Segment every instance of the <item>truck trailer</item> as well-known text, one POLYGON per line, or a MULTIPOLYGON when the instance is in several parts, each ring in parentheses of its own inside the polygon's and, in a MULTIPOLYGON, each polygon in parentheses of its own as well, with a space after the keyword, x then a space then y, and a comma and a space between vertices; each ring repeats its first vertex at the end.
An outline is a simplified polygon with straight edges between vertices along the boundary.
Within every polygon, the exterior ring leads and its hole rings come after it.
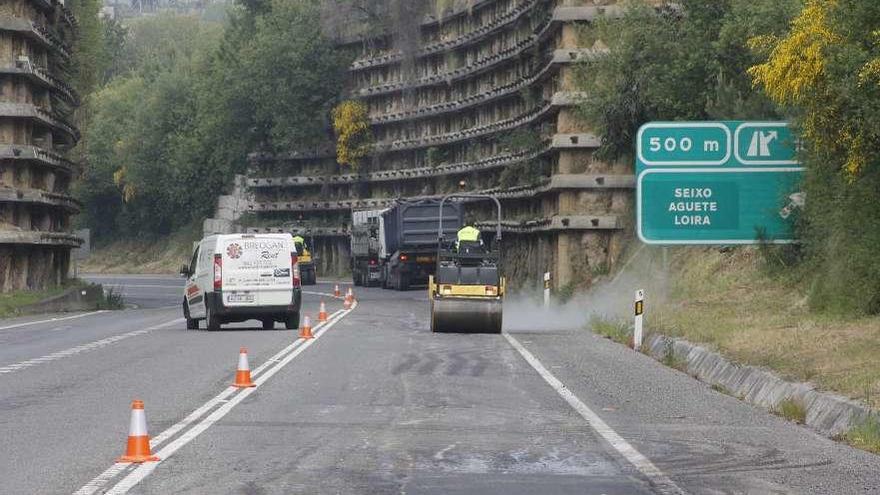
MULTIPOLYGON (((377 259, 381 267, 380 279, 382 287, 398 290, 406 290, 412 285, 427 285, 430 277, 436 270, 438 226, 440 219, 440 199, 426 199, 415 201, 401 201, 379 215, 379 255, 377 259)), ((454 237, 463 224, 463 210, 461 204, 446 202, 443 206, 443 219, 442 232, 448 237, 454 237)))

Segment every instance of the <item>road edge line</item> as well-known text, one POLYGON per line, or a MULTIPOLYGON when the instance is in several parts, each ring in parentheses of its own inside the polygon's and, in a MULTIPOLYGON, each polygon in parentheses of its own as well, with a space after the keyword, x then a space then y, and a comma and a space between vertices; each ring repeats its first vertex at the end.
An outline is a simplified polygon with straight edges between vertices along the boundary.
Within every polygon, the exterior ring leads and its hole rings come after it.
POLYGON ((55 317, 43 320, 39 320, 0 327, 0 331, 36 325, 44 323, 51 323, 81 318, 88 316, 100 314, 108 312, 110 310, 98 310, 96 311, 88 312, 69 316, 59 317, 55 317))
POLYGON ((103 338, 49 354, 21 361, 7 365, 0 366, 0 376, 13 373, 25 369, 49 362, 55 361, 93 350, 102 348, 128 338, 147 334, 153 331, 161 329, 183 322, 183 318, 179 318, 168 322, 143 329, 136 330, 103 338))
POLYGON ((585 404, 545 367, 538 359, 510 334, 505 332, 503 336, 555 391, 574 409, 585 419, 590 426, 595 431, 617 452, 647 478, 652 485, 663 495, 685 495, 687 494, 645 456, 638 451, 605 422, 585 404))

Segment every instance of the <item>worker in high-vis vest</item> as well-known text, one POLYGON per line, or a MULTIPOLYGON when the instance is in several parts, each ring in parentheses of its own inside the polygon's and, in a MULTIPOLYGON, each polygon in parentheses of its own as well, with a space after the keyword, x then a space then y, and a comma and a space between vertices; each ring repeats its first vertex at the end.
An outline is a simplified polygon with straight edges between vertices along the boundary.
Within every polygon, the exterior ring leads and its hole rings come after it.
POLYGON ((292 238, 293 242, 297 249, 297 252, 300 253, 305 249, 305 239, 301 236, 297 235, 292 238))
POLYGON ((482 246, 482 240, 480 236, 480 230, 470 225, 467 225, 460 229, 457 234, 456 249, 460 251, 463 243, 465 247, 472 246, 476 247, 477 245, 482 246))

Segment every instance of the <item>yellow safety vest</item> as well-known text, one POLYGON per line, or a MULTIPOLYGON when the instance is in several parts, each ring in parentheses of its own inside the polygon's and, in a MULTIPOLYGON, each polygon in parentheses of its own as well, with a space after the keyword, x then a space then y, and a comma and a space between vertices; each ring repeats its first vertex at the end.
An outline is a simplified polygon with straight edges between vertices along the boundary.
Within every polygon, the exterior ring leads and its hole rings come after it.
POLYGON ((304 242, 304 238, 300 236, 294 236, 292 239, 295 244, 305 244, 304 242))
POLYGON ((457 234, 457 238, 458 242, 478 242, 480 239, 480 230, 474 227, 470 226, 466 226, 459 230, 457 234))

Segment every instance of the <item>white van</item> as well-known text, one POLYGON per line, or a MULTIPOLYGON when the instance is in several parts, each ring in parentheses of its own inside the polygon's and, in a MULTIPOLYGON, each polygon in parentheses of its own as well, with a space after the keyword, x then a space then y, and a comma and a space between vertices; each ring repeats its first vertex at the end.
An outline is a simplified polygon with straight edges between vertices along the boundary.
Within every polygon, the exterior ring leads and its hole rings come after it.
POLYGON ((273 329, 276 321, 283 322, 288 329, 298 328, 299 324, 301 301, 301 284, 296 250, 290 234, 233 234, 229 235, 212 235, 201 240, 195 249, 189 264, 181 267, 181 275, 187 279, 183 300, 183 313, 189 329, 198 329, 199 320, 206 320, 207 330, 218 330, 221 324, 256 319, 261 321, 263 329, 273 329))

